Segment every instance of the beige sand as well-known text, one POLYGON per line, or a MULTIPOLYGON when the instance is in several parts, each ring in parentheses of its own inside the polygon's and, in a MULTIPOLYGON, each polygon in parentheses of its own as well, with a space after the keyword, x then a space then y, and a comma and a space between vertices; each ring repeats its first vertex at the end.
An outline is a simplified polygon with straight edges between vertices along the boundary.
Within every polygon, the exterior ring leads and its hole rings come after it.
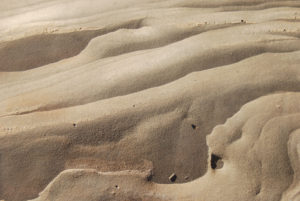
POLYGON ((11 201, 97 201, 120 200, 237 201, 300 201, 300 10, 300 0, 123 0, 1 0, 0 5, 0 200, 11 201))

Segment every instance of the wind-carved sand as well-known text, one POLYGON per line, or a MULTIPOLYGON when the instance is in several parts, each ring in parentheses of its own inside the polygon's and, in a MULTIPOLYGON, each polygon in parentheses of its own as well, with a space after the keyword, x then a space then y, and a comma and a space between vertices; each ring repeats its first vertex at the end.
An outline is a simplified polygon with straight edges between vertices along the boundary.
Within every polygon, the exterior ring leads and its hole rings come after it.
POLYGON ((1 0, 0 8, 0 200, 11 201, 74 201, 143 200, 174 201, 300 201, 300 99, 300 1, 267 0, 171 0, 129 0, 125 1, 95 0, 56 1, 52 0, 1 0))

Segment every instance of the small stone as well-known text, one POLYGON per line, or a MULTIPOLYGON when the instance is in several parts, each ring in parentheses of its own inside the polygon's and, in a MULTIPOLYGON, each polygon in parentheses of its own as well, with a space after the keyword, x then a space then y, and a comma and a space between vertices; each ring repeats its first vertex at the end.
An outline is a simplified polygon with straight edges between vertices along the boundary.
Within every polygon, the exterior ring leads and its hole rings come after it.
POLYGON ((173 173, 169 176, 169 180, 172 182, 175 182, 177 178, 176 174, 174 173, 173 173))

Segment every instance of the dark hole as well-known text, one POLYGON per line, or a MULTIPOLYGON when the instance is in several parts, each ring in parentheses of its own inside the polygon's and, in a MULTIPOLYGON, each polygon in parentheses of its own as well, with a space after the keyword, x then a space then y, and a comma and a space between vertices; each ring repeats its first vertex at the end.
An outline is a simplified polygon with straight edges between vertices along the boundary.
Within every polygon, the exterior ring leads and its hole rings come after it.
POLYGON ((117 185, 115 185, 115 188, 118 189, 120 187, 117 185))
POLYGON ((221 160, 222 158, 214 154, 212 154, 211 157, 211 168, 214 169, 219 169, 223 167, 223 161, 221 160))
POLYGON ((73 125, 73 127, 76 127, 77 126, 74 122, 73 125))
POLYGON ((193 129, 196 129, 196 125, 192 124, 191 125, 193 129))
POLYGON ((241 20, 242 23, 244 23, 244 20, 241 20))
POLYGON ((175 175, 174 173, 170 175, 169 179, 171 182, 175 182, 177 178, 176 173, 175 175))

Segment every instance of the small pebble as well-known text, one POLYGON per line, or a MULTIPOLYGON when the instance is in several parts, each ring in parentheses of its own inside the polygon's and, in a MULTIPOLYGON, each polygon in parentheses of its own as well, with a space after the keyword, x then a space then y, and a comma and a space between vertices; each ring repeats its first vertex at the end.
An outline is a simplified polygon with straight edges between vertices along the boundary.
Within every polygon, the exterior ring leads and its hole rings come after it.
POLYGON ((176 174, 174 173, 173 173, 169 176, 169 180, 172 182, 175 182, 177 178, 176 174))

